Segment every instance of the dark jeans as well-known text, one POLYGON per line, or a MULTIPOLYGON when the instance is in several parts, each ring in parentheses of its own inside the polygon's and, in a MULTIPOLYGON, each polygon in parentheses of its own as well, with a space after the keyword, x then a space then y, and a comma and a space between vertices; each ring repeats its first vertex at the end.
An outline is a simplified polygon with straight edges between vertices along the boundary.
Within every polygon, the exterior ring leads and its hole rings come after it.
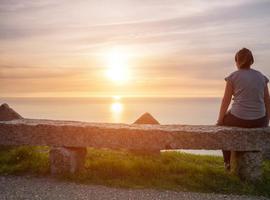
MULTIPOLYGON (((230 111, 225 115, 223 122, 223 125, 226 126, 232 126, 246 128, 254 128, 267 127, 269 124, 269 120, 267 115, 261 118, 253 120, 245 120, 237 117, 231 114, 230 111)), ((223 154, 224 162, 228 164, 230 163, 231 152, 223 150, 223 154)))

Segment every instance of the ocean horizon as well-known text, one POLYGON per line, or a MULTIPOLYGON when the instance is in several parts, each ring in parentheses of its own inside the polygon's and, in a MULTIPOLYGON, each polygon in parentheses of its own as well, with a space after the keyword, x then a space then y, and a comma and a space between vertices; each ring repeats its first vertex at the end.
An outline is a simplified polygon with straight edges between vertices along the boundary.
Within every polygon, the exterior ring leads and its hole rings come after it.
POLYGON ((146 112, 150 113, 162 124, 175 124, 208 125, 215 124, 218 115, 221 98, 219 97, 122 97, 114 96, 112 97, 4 97, 0 98, 0 103, 6 103, 8 104, 24 117, 29 118, 55 119, 62 120, 72 120, 92 122, 126 123, 132 123, 141 115, 146 112))

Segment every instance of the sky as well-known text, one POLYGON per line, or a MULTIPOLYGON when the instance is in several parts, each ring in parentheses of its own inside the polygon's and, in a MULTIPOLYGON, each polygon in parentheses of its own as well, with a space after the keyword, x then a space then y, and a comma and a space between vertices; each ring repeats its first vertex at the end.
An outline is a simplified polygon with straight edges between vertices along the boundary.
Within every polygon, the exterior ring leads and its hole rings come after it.
POLYGON ((237 51, 244 47, 249 48, 253 53, 256 61, 253 67, 270 77, 270 1, 232 0, 224 1, 204 0, 106 0, 91 1, 73 0, 30 0, 26 1, 16 0, 0 0, 0 97, 73 97, 108 96, 208 96, 222 96, 225 83, 224 78, 235 70, 234 56, 237 51))

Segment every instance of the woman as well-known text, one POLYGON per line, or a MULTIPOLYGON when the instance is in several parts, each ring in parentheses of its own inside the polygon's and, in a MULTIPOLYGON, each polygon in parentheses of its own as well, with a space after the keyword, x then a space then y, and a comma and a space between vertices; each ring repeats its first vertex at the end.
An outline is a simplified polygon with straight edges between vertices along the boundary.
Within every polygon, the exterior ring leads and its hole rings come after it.
MULTIPOLYGON (((267 127, 269 123, 270 109, 270 101, 269 92, 267 84, 269 82, 268 78, 258 71, 250 68, 254 61, 252 53, 249 49, 243 48, 236 53, 235 58, 236 65, 238 69, 225 78, 226 82, 226 86, 225 91, 220 110, 217 125, 232 126, 247 128, 267 127), (229 111, 227 112, 229 106, 232 98, 233 96, 233 102, 229 111)), ((223 151, 224 162, 226 170, 230 170, 230 158, 231 154, 230 151, 223 151)))

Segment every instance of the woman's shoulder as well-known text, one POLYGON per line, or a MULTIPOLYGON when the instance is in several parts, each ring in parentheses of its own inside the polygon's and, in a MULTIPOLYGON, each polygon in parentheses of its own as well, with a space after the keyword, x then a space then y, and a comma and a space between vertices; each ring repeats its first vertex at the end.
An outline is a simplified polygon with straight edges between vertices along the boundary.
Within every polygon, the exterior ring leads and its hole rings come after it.
POLYGON ((262 73, 259 71, 251 68, 249 69, 242 69, 236 70, 229 74, 229 76, 237 76, 243 74, 250 74, 248 73, 256 74, 262 76, 264 76, 263 73, 262 73))
POLYGON ((263 73, 258 70, 252 69, 249 70, 252 75, 249 76, 256 77, 256 79, 260 80, 266 83, 270 82, 269 81, 268 77, 263 74, 263 73))
POLYGON ((261 76, 261 79, 265 81, 267 84, 269 82, 269 78, 261 72, 257 70, 253 69, 252 68, 253 73, 257 74, 260 78, 261 76))
POLYGON ((236 76, 240 73, 242 73, 238 70, 236 70, 232 72, 227 75, 227 77, 232 77, 236 76))
POLYGON ((233 82, 233 81, 237 75, 238 73, 239 75, 239 70, 237 70, 230 73, 230 74, 225 77, 225 81, 232 82, 233 82))
POLYGON ((254 75, 258 78, 264 80, 265 82, 269 82, 269 80, 264 74, 257 70, 253 69, 238 69, 240 70, 236 70, 231 73, 227 76, 225 78, 226 81, 235 82, 233 81, 237 80, 245 79, 249 77, 254 77, 254 75))
POLYGON ((236 75, 240 73, 240 71, 238 70, 236 70, 232 72, 228 75, 231 76, 236 75))
POLYGON ((264 79, 268 79, 266 75, 265 75, 261 72, 259 70, 251 69, 253 73, 254 73, 263 78, 264 79))
POLYGON ((249 70, 253 73, 260 74, 258 75, 263 75, 260 71, 252 68, 249 70))

